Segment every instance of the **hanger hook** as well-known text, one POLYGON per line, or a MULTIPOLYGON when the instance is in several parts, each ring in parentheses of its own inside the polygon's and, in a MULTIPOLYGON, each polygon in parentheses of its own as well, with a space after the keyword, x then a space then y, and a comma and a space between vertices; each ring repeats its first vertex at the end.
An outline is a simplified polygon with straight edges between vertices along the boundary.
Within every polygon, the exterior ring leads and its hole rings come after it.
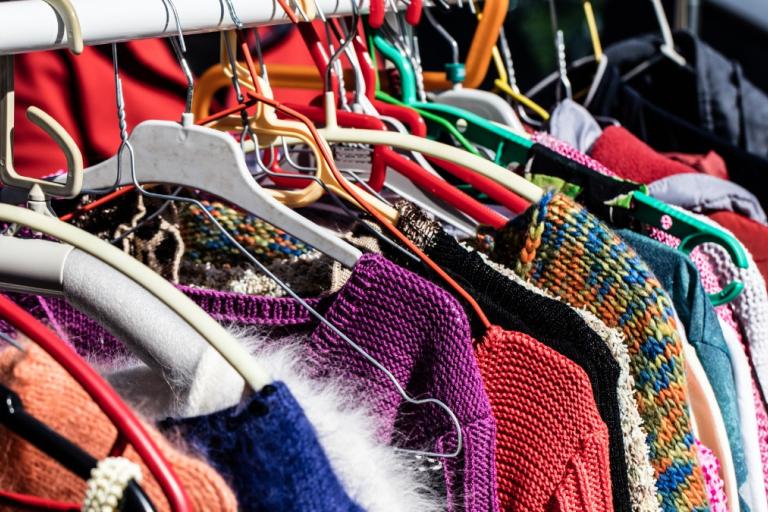
MULTIPOLYGON (((14 99, 14 56, 9 55, 0 57, 0 180, 6 185, 26 189, 34 189, 37 193, 36 201, 47 196, 71 198, 80 194, 83 178, 83 161, 81 153, 76 143, 63 127, 52 117, 37 107, 31 106, 26 111, 27 118, 34 124, 45 131, 54 141, 64 153, 67 163, 67 178, 64 184, 26 177, 18 173, 13 163, 14 99)), ((70 50, 77 55, 83 51, 83 40, 79 20, 70 0, 45 0, 64 21, 70 50)))
POLYGON ((178 11, 173 0, 162 0, 168 11, 174 18, 177 31, 177 36, 171 39, 171 44, 177 59, 185 76, 187 83, 187 87, 184 114, 191 114, 192 105, 194 90, 194 79, 186 57, 186 53, 187 49, 178 11))

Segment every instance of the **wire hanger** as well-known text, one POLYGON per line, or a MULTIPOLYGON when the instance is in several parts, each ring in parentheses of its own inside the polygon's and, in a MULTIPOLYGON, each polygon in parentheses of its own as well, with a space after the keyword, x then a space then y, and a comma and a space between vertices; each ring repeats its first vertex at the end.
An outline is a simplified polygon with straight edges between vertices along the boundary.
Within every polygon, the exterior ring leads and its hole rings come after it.
MULTIPOLYGON (((230 136, 219 131, 192 124, 191 103, 189 103, 180 123, 156 120, 145 121, 136 126, 127 140, 124 117, 120 118, 122 143, 116 155, 105 161, 87 169, 83 181, 85 190, 113 189, 123 185, 133 185, 139 188, 141 183, 166 183, 204 191, 227 200, 241 209, 283 230, 350 268, 354 265, 361 256, 361 252, 327 230, 323 229, 277 201, 253 180, 247 167, 241 150, 230 136), (128 175, 121 172, 127 155, 132 172, 128 175)), ((195 87, 185 59, 180 59, 189 84, 188 91, 195 87)), ((118 111, 123 111, 121 86, 116 70, 118 111)), ((177 196, 162 197, 156 193, 142 189, 144 193, 162 199, 182 200, 177 196)), ((183 49, 181 41, 178 46, 183 49)))
MULTIPOLYGON (((179 512, 192 512, 192 507, 188 497, 171 467, 141 423, 115 392, 94 369, 90 366, 68 345, 36 319, 5 296, 0 295, 0 316, 15 328, 53 357, 83 388, 117 429, 118 435, 110 452, 111 457, 122 454, 129 443, 132 446, 155 478, 167 499, 172 510, 179 512)), ((59 221, 19 207, 0 205, 2 211, 12 210, 22 212, 21 216, 43 220, 48 223, 59 223, 59 221)), ((53 504, 47 501, 43 504, 49 506, 53 504)))
POLYGON ((558 17, 555 4, 555 0, 548 0, 550 16, 551 21, 557 60, 559 84, 557 91, 558 103, 561 99, 560 94, 564 93, 566 99, 573 99, 573 94, 572 87, 567 70, 567 61, 564 36, 563 32, 559 27, 558 17))

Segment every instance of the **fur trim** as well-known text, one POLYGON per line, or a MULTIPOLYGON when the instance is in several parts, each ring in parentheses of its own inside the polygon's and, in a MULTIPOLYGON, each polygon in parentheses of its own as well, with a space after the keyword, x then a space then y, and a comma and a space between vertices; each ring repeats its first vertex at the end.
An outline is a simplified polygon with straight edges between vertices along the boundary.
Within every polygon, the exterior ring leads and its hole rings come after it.
MULTIPOLYGON (((352 500, 368 512, 434 512, 446 510, 445 497, 440 497, 429 485, 430 473, 418 470, 422 464, 413 457, 384 444, 376 438, 378 420, 366 409, 366 401, 362 395, 338 378, 318 379, 310 377, 303 362, 306 357, 300 340, 292 339, 273 340, 255 330, 233 332, 255 357, 262 368, 276 380, 286 384, 314 427, 319 441, 337 477, 352 500)), ((108 380, 142 413, 155 418, 206 414, 232 406, 240 401, 245 387, 244 382, 212 347, 206 347, 193 374, 192 382, 180 383, 178 375, 164 382, 157 372, 145 367, 135 367, 112 374, 108 380), (164 411, 158 410, 161 403, 169 408, 164 411), (166 393, 164 398, 157 393, 166 393)))

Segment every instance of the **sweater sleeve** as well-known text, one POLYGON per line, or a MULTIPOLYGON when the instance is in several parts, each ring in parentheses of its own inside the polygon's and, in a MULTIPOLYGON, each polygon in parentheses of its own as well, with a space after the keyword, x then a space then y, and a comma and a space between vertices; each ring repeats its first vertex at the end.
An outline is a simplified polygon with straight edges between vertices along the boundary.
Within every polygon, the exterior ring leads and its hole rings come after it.
POLYGON ((604 512, 613 510, 611 481, 610 480, 608 450, 608 435, 606 429, 600 429, 593 432, 581 441, 580 449, 574 453, 566 466, 564 474, 547 507, 547 512, 604 512))

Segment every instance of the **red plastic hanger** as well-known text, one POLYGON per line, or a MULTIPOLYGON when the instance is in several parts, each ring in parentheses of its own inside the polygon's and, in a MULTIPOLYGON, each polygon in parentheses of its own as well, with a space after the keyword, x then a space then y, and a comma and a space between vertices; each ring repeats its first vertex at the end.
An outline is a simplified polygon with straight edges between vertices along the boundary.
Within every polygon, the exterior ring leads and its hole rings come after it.
MULTIPOLYGON (((389 148, 390 147, 374 147, 372 170, 368 185, 380 192, 384 183, 386 168, 391 167, 408 178, 421 188, 428 191, 483 224, 500 227, 506 224, 506 218, 445 181, 433 175, 411 160, 389 148)), ((407 123, 413 135, 426 136, 426 126, 423 120, 415 110, 388 104, 374 99, 372 103, 384 115, 388 115, 407 123)), ((309 23, 299 23, 299 29, 322 76, 326 76, 329 59, 317 28, 309 23)), ((353 128, 378 129, 387 129, 382 121, 372 116, 346 111, 336 111, 337 119, 340 125, 353 128)), ((457 174, 459 178, 469 175, 473 177, 473 186, 477 181, 494 192, 495 196, 505 200, 510 203, 516 200, 522 204, 518 211, 523 211, 528 204, 510 191, 494 182, 451 163, 453 167, 459 167, 457 174)), ((366 62, 360 66, 366 83, 366 93, 369 99, 374 97, 375 73, 362 39, 359 35, 353 40, 359 59, 366 62)), ((325 112, 319 107, 291 104, 290 107, 306 115, 314 122, 321 123, 325 121, 325 112)), ((280 186, 298 186, 295 179, 288 181, 273 176, 273 181, 280 186)), ((338 82, 332 73, 331 89, 338 95, 338 82)))
MULTIPOLYGON (((477 301, 438 265, 381 213, 366 202, 359 192, 356 186, 351 185, 342 175, 338 169, 329 148, 310 119, 298 112, 273 99, 252 91, 246 88, 243 92, 250 98, 270 106, 279 112, 304 124, 310 132, 312 137, 316 142, 321 156, 325 161, 336 181, 352 199, 364 208, 366 212, 376 219, 378 223, 403 244, 409 251, 415 255, 432 271, 436 274, 461 297, 465 300, 485 328, 489 328, 491 324, 477 301)), ((259 84, 258 76, 249 46, 239 32, 242 50, 253 84, 259 84)))
MULTIPOLYGON (((172 510, 180 512, 189 512, 193 510, 189 499, 173 470, 147 432, 131 410, 101 376, 78 355, 72 348, 38 320, 4 295, 0 295, 0 316, 53 357, 83 388, 116 427, 118 435, 110 451, 109 456, 119 456, 124 452, 128 444, 132 445, 156 480, 167 499, 172 510)), ((0 500, 11 502, 26 507, 50 510, 80 510, 80 504, 65 504, 37 497, 32 497, 0 490, 0 500)))

